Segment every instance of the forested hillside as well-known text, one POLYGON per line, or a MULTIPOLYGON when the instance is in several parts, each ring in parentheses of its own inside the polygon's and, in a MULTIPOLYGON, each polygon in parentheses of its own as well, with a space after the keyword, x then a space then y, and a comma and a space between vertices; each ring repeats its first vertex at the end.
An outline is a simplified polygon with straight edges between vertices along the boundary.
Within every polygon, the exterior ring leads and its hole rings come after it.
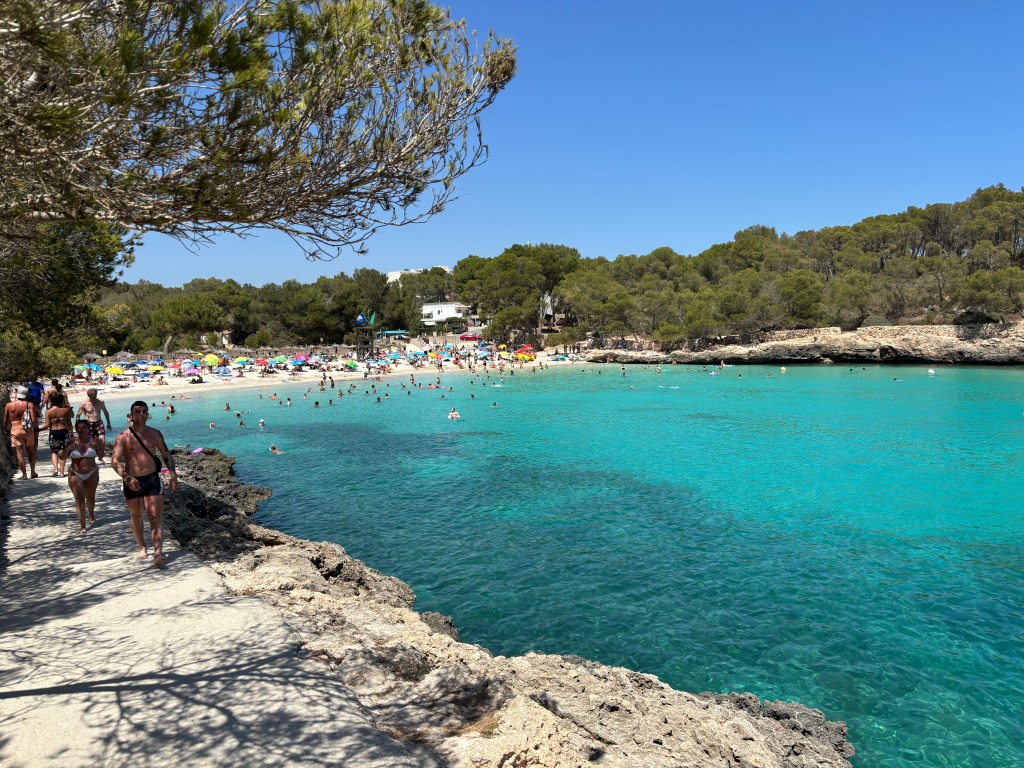
POLYGON ((424 301, 459 300, 469 305, 488 323, 488 336, 534 340, 542 329, 561 331, 548 342, 567 343, 588 337, 644 336, 670 349, 689 340, 731 336, 750 337, 767 330, 838 325, 985 322, 1019 317, 1024 307, 1024 193, 998 186, 981 189, 963 202, 935 204, 812 231, 785 234, 765 225, 752 226, 694 256, 681 255, 666 247, 643 255, 621 255, 615 258, 585 258, 569 245, 513 245, 495 257, 468 256, 457 263, 453 275, 436 268, 389 285, 381 272, 367 268, 306 284, 294 281, 257 287, 230 280, 195 280, 178 289, 143 282, 110 286, 100 295, 94 332, 75 340, 78 347, 143 350, 161 347, 168 336, 175 335, 173 346, 198 346, 207 331, 231 329, 233 343, 249 346, 341 342, 351 337, 358 312, 376 313, 379 328, 420 329, 420 306, 424 301))

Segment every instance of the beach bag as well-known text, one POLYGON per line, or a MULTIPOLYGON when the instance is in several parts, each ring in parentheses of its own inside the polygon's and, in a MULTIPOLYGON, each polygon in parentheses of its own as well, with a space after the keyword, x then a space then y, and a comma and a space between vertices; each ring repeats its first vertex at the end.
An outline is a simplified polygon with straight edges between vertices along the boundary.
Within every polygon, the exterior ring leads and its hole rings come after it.
POLYGON ((34 424, 33 422, 31 405, 27 401, 22 417, 22 426, 26 431, 30 431, 34 429, 34 424))

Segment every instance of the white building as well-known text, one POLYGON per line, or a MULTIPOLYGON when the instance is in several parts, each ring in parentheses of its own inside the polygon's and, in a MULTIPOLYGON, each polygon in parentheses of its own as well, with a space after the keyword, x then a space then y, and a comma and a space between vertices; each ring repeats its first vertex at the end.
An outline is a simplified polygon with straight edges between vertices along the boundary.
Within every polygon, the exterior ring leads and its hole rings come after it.
POLYGON ((421 317, 423 325, 431 327, 440 322, 456 319, 468 321, 470 310, 468 306, 453 302, 423 303, 421 317))
MULTIPOLYGON (((388 283, 398 282, 403 276, 420 274, 428 270, 426 269, 414 268, 416 269, 404 269, 387 272, 386 275, 388 283)), ((430 268, 439 268, 444 270, 450 274, 453 272, 452 268, 444 265, 439 265, 430 268)))

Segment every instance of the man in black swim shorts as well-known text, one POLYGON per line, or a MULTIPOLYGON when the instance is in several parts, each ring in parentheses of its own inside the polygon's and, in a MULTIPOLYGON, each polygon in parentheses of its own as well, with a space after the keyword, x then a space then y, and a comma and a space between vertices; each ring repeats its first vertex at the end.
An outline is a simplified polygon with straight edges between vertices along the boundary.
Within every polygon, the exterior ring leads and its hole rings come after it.
POLYGON ((90 387, 87 391, 87 400, 79 408, 77 412, 77 419, 84 418, 88 423, 91 436, 98 455, 98 463, 104 464, 106 432, 112 429, 109 415, 104 402, 97 397, 97 390, 90 387), (103 416, 106 420, 106 429, 103 424, 103 416))
POLYGON ((129 415, 130 427, 116 438, 113 454, 114 471, 123 478, 123 491, 131 517, 131 529, 140 550, 136 560, 144 560, 148 555, 144 537, 142 514, 144 508, 149 521, 155 565, 160 568, 167 562, 162 550, 163 537, 162 524, 163 500, 163 484, 161 478, 162 463, 157 454, 163 457, 170 472, 168 485, 172 493, 177 488, 177 477, 172 457, 160 432, 146 425, 149 415, 147 403, 138 400, 132 404, 129 415))

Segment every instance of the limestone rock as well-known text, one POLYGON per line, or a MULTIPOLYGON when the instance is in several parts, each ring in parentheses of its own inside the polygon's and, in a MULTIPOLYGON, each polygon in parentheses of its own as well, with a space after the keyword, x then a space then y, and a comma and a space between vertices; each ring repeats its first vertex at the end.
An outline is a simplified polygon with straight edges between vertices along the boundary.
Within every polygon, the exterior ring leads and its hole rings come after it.
POLYGON ((241 486, 234 477, 231 459, 215 454, 179 460, 186 471, 179 491, 168 496, 165 515, 170 531, 216 570, 234 593, 261 596, 283 613, 305 655, 323 665, 324 674, 338 677, 375 718, 378 728, 394 736, 427 745, 451 766, 470 768, 582 768, 586 766, 641 768, 717 766, 732 768, 850 768, 845 724, 828 722, 822 712, 780 702, 763 702, 750 694, 692 694, 672 689, 655 677, 574 657, 531 653, 518 657, 496 657, 481 647, 460 642, 450 617, 413 612, 414 594, 403 582, 379 573, 350 557, 340 545, 299 540, 256 524, 248 518, 269 492, 241 486))
POLYGON ((910 363, 986 364, 997 365, 1024 364, 1024 322, 970 326, 871 326, 844 333, 837 327, 775 332, 759 343, 748 346, 727 344, 694 351, 678 350, 665 353, 597 349, 586 352, 584 358, 590 362, 661 364, 685 364, 752 363, 822 362, 828 360, 837 363, 910 363))

